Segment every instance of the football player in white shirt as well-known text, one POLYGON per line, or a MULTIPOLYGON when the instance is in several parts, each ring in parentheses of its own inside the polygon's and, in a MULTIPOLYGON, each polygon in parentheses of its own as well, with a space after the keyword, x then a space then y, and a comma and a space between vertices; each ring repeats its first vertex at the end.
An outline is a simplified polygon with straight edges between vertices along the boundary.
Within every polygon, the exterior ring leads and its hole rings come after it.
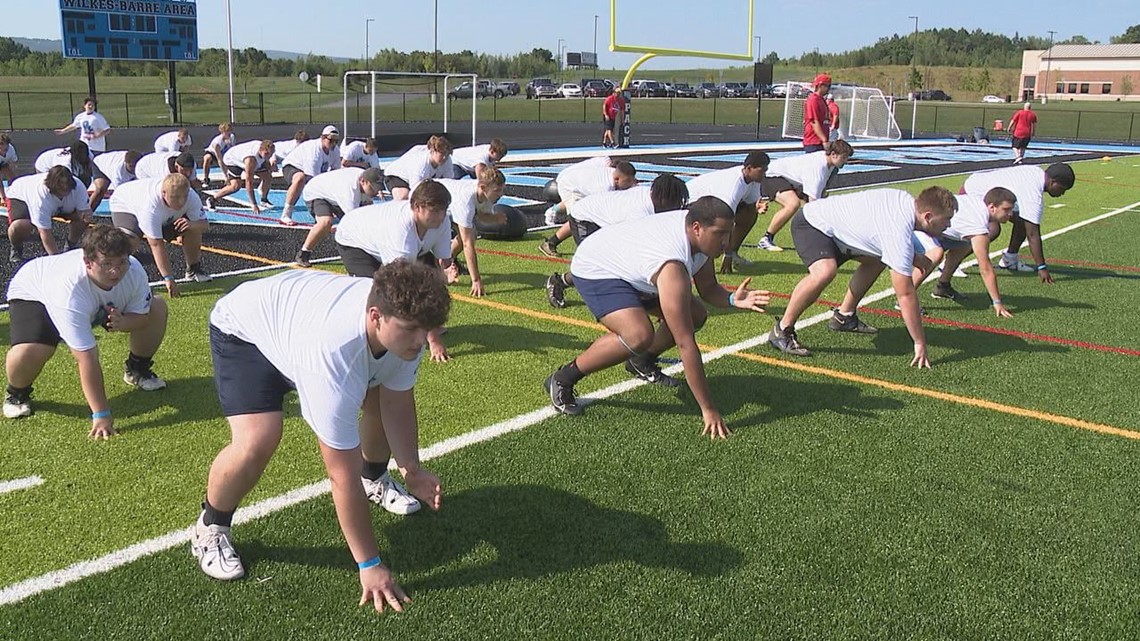
POLYGON ((92 214, 84 185, 65 166, 54 166, 45 174, 35 174, 19 178, 10 185, 8 192, 9 199, 7 232, 10 244, 9 261, 15 265, 23 262, 23 244, 36 229, 47 254, 59 254, 60 250, 52 233, 52 217, 61 215, 69 219, 67 248, 77 247, 84 231, 91 220, 92 214))
POLYGON ((279 222, 288 226, 296 224, 292 219, 292 212, 297 201, 300 197, 307 181, 320 174, 340 168, 339 148, 340 132, 335 126, 329 125, 324 128, 319 139, 300 143, 286 156, 282 164, 282 170, 285 181, 288 185, 285 205, 279 222))
MULTIPOLYGON (((475 245, 478 236, 476 228, 476 219, 492 219, 502 223, 502 218, 493 213, 493 207, 502 196, 505 184, 505 176, 497 169, 483 165, 475 181, 450 179, 439 180, 447 189, 452 198, 448 213, 458 228, 458 235, 451 240, 451 256, 457 256, 461 249, 466 259, 471 279, 471 296, 482 297, 485 293, 475 245)), ((449 281, 457 278, 460 272, 457 259, 451 263, 453 274, 449 276, 449 281)))
POLYGON ((403 154, 385 168, 388 186, 394 200, 405 200, 416 187, 424 180, 433 179, 452 178, 453 172, 451 160, 452 146, 449 140, 442 136, 435 135, 430 137, 426 145, 415 146, 403 154))
MULTIPOLYGON (((236 137, 234 133, 232 123, 224 122, 218 125, 219 134, 210 140, 203 153, 203 181, 204 187, 209 188, 210 184, 210 171, 213 165, 222 166, 225 152, 236 144, 236 137)), ((223 169, 223 182, 225 173, 223 169)))
MULTIPOLYGON (((453 283, 456 277, 451 256, 451 220, 447 213, 452 200, 447 189, 436 180, 424 180, 412 192, 410 200, 394 200, 355 209, 342 219, 335 234, 336 245, 347 272, 355 277, 369 277, 382 265, 402 259, 417 260, 436 267, 453 283)), ((430 332, 427 339, 432 361, 445 362, 451 359, 442 338, 443 332, 437 328, 430 332)))
POLYGON ((94 159, 95 171, 94 178, 90 188, 89 206, 92 212, 96 211, 108 191, 112 191, 121 185, 136 179, 135 171, 136 165, 142 156, 139 151, 131 150, 127 151, 114 151, 101 154, 94 159))
POLYGON ((225 152, 222 162, 223 169, 228 181, 227 185, 206 199, 207 210, 214 208, 217 201, 239 191, 244 186, 247 192, 249 202, 255 214, 260 214, 262 207, 273 207, 267 198, 271 187, 272 172, 276 155, 276 143, 267 139, 247 141, 234 146, 225 152), (258 205, 258 200, 254 193, 254 182, 255 178, 260 182, 261 207, 258 205))
POLYGON ((560 202, 548 208, 545 212, 545 219, 548 225, 561 224, 552 236, 544 240, 539 247, 540 252, 550 257, 558 257, 558 245, 572 235, 572 228, 566 221, 569 207, 579 200, 592 195, 609 191, 621 191, 637 185, 636 168, 629 162, 605 156, 599 156, 576 163, 565 168, 558 174, 556 181, 560 202))
POLYGON ((296 146, 311 139, 307 131, 303 129, 297 129, 292 139, 277 141, 274 142, 274 164, 278 167, 282 166, 283 161, 296 146))
POLYGON ((93 163, 93 157, 85 142, 77 140, 67 147, 46 150, 37 157, 34 164, 37 173, 46 173, 52 166, 63 166, 68 168, 74 176, 82 182, 85 187, 91 185, 95 176, 95 167, 93 163))
MULTIPOLYGON (((684 209, 688 201, 688 191, 684 181, 671 174, 661 174, 648 186, 636 186, 627 190, 594 194, 575 202, 569 209, 569 221, 576 244, 580 246, 585 238, 602 227, 642 218, 656 213, 684 209)), ((554 308, 565 308, 565 289, 573 287, 573 275, 569 271, 565 273, 554 272, 546 281, 547 302, 554 308)))
POLYGON ((208 228, 208 222, 204 217, 200 197, 190 189, 190 182, 182 174, 170 174, 160 179, 137 180, 126 184, 114 192, 110 202, 112 223, 116 226, 130 233, 137 239, 146 239, 169 296, 176 297, 179 293, 166 244, 180 238, 186 265, 185 277, 196 282, 208 282, 212 277, 200 264, 202 235, 208 228))
POLYGON ((87 231, 82 241, 82 250, 31 260, 17 272, 8 289, 11 349, 6 354, 7 385, 3 413, 8 419, 29 416, 34 412, 31 403, 32 385, 61 342, 68 346, 78 365, 79 382, 91 413, 90 437, 105 440, 116 433, 99 360, 99 349, 92 330, 99 325, 109 332, 129 333, 130 352, 125 364, 124 381, 145 391, 161 390, 167 384, 153 372, 153 357, 162 343, 167 323, 167 307, 161 299, 152 298, 144 269, 131 255, 132 241, 126 233, 108 225, 95 225, 87 231))
POLYGON ((958 210, 947 229, 936 238, 916 230, 915 238, 924 252, 926 260, 920 260, 917 252, 913 280, 916 289, 921 285, 939 263, 945 258, 945 266, 931 294, 931 298, 951 300, 960 303, 967 298, 952 287, 950 280, 951 276, 965 258, 972 253, 979 257, 978 265, 979 273, 988 292, 997 317, 1013 317, 1002 301, 993 264, 988 259, 990 243, 1000 235, 1000 225, 1010 221, 1017 201, 1016 194, 1003 187, 994 187, 983 198, 963 193, 957 196, 958 210))
POLYGON ((784 249, 775 243, 774 237, 787 223, 803 203, 824 197, 828 183, 848 161, 854 152, 850 144, 842 140, 836 140, 829 143, 824 151, 779 158, 771 162, 761 183, 761 191, 765 199, 779 203, 780 208, 771 218, 765 234, 757 244, 758 248, 776 252, 784 249))
POLYGON ((362 169, 358 167, 347 167, 320 174, 307 182, 301 195, 315 221, 294 260, 300 267, 311 267, 311 250, 332 231, 333 224, 349 212, 359 207, 372 204, 374 198, 380 194, 384 183, 384 173, 378 168, 362 169))
POLYGON ((93 97, 87 97, 84 103, 84 111, 77 114, 71 124, 61 129, 55 129, 56 135, 62 135, 75 130, 79 131, 79 139, 87 144, 93 154, 97 154, 106 151, 106 135, 112 130, 105 118, 95 110, 95 101, 93 97))
POLYGON ((362 605, 371 600, 378 613, 387 606, 399 612, 409 600, 380 557, 368 501, 372 501, 393 512, 407 515, 423 501, 432 511, 441 508, 441 480, 420 464, 414 387, 426 333, 446 322, 451 301, 442 279, 428 267, 404 260, 382 266, 369 280, 310 270, 296 270, 243 283, 218 301, 210 316, 211 351, 220 404, 231 429, 231 441, 216 457, 210 469, 201 514, 191 529, 191 551, 205 575, 222 580, 240 579, 246 573, 231 538, 232 515, 259 480, 283 437, 283 397, 296 389, 302 416, 313 430, 331 484, 332 502, 351 556, 358 566, 362 605), (399 492, 386 467, 393 457, 411 493, 399 492))
POLYGON ((509 150, 504 141, 498 138, 492 138, 488 144, 457 148, 453 150, 452 157, 454 179, 461 179, 466 177, 477 178, 480 167, 495 168, 509 150))
POLYGON ((379 158, 377 154, 378 148, 375 138, 369 137, 362 140, 341 143, 341 167, 353 167, 362 169, 379 168, 379 158))
POLYGON ((683 384, 660 370, 656 358, 675 345, 679 349, 688 386, 701 410, 704 428, 701 435, 724 439, 731 433, 712 398, 695 335, 709 317, 705 305, 691 296, 694 283, 701 301, 719 309, 736 307, 762 313, 769 300, 769 293, 747 289, 748 278, 733 291, 727 291, 718 284, 711 262, 725 250, 732 233, 734 212, 718 198, 706 197, 693 202, 687 211, 666 212, 602 228, 579 247, 570 266, 579 290, 590 311, 610 333, 594 341, 584 352, 549 376, 544 383, 554 409, 572 416, 582 412, 572 387, 585 376, 624 362, 626 370, 638 379, 671 388, 683 384), (650 315, 662 319, 656 329, 650 315))
POLYGON ((958 203, 946 188, 934 186, 922 191, 917 197, 897 189, 878 189, 837 196, 808 203, 792 218, 791 231, 796 250, 809 272, 795 287, 782 317, 777 320, 769 336, 769 343, 776 349, 795 356, 809 356, 811 352, 799 342, 794 326, 800 316, 835 278, 840 265, 850 259, 860 263, 851 278, 843 301, 828 323, 829 330, 865 334, 875 334, 878 330, 861 321, 855 313, 860 301, 884 269, 890 267, 891 279, 905 324, 914 344, 913 366, 930 368, 920 311, 912 278, 915 249, 914 230, 939 236, 950 224, 958 203))
POLYGON ((1062 196, 1075 185, 1075 175, 1071 167, 1064 163, 1055 163, 1043 170, 1038 166, 1020 166, 976 173, 967 178, 962 189, 964 193, 982 197, 993 187, 1001 186, 1013 191, 1017 198, 1010 241, 1007 249, 996 267, 1015 272, 1020 271, 1031 272, 1036 271, 1042 283, 1053 284, 1053 279, 1048 270, 1044 254, 1040 229, 1043 216, 1045 192, 1055 198, 1062 196), (1025 265, 1018 257, 1021 245, 1027 241, 1036 266, 1025 265))
POLYGON ((4 184, 4 180, 10 183, 15 180, 15 171, 17 166, 18 156, 9 134, 5 132, 0 132, 0 204, 3 204, 7 209, 7 197, 4 184))
POLYGON ((734 266, 749 267, 753 262, 740 256, 738 252, 744 240, 754 225, 758 216, 766 212, 768 206, 761 193, 761 183, 770 164, 770 157, 765 152, 751 152, 746 157, 741 167, 733 167, 706 173, 690 180, 687 185, 692 200, 708 195, 717 197, 736 211, 736 220, 731 244, 724 254, 720 271, 727 274, 732 272, 734 266))
POLYGON ((172 152, 181 152, 190 148, 192 144, 192 138, 187 128, 183 127, 175 131, 168 132, 160 135, 154 140, 154 151, 157 153, 172 152))

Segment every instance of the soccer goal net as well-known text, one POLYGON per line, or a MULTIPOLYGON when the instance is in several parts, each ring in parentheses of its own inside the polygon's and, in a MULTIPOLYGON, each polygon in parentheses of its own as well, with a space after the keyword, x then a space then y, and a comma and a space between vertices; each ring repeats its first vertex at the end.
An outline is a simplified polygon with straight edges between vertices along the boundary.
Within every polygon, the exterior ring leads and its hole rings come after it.
POLYGON ((411 123, 414 128, 417 124, 428 131, 458 134, 465 140, 464 131, 469 124, 471 141, 476 139, 477 112, 474 88, 480 84, 476 74, 448 74, 369 71, 348 71, 344 74, 342 107, 343 123, 342 135, 345 139, 376 135, 383 132, 390 132, 394 123, 411 123))
MULTIPOLYGON (((895 120, 892 107, 879 88, 844 85, 833 85, 830 92, 840 109, 838 128, 842 137, 857 140, 901 140, 901 132, 895 120)), ((812 87, 805 83, 788 82, 786 91, 783 127, 783 136, 787 138, 802 138, 804 129, 804 108, 812 87)))

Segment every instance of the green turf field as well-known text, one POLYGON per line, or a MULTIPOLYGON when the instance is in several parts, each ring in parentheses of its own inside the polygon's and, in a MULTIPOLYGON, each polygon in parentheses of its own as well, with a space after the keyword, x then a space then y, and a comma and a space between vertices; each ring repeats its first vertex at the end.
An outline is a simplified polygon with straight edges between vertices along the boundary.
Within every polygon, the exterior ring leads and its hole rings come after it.
MULTIPOLYGON (((706 365, 714 396, 736 433, 725 443, 700 439, 701 417, 690 395, 641 386, 619 394, 608 388, 627 379, 617 368, 585 379, 577 390, 604 395, 580 416, 515 421, 526 428, 444 454, 428 464, 444 481, 443 511, 406 517, 373 512, 382 554, 416 602, 401 616, 357 608, 359 582, 326 493, 235 527, 235 540, 250 575, 227 585, 202 576, 180 535, 197 515, 209 462, 229 438, 213 390, 205 321, 213 302, 241 279, 189 286, 171 303, 172 323, 155 368, 171 385, 157 394, 132 391, 118 377, 126 342, 117 334, 99 337, 109 394, 121 434, 108 442, 92 442, 73 359, 58 353, 36 384, 36 415, 0 428, 0 481, 39 474, 44 484, 0 495, 0 603, 24 582, 173 533, 156 553, 0 608, 0 639, 306 638, 778 639, 1126 639, 1140 631, 1136 524, 1140 417, 1133 385, 1140 372, 1140 342, 1131 321, 1140 273, 1133 238, 1140 234, 1140 159, 1076 163, 1078 185, 1061 199, 1046 198, 1045 232, 1126 210, 1044 241, 1056 284, 1043 286, 1034 274, 998 276, 1012 319, 995 319, 977 272, 953 285, 971 298, 962 306, 920 294, 932 317, 926 328, 934 369, 908 368, 912 346, 890 296, 869 302, 861 317, 882 330, 875 337, 836 335, 818 323, 799 330, 815 357, 795 360, 755 341, 706 365)), ((540 258, 534 234, 524 241, 479 243, 489 297, 477 301, 458 285, 447 339, 454 361, 422 364, 417 392, 423 446, 431 446, 547 407, 540 381, 599 335, 576 292, 565 310, 551 310, 540 287, 548 273, 565 266, 540 258)), ((314 437, 291 402, 282 445, 247 506, 324 479, 314 437)), ((737 344, 767 333, 784 300, 776 297, 768 315, 716 312, 697 338, 708 350, 737 344)), ((786 295, 805 271, 792 250, 775 255, 747 249, 754 284, 786 295)), ((957 190, 961 176, 902 185, 913 192, 933 182, 957 190)), ((847 268, 823 298, 841 299, 847 268)), ((7 315, 0 317, 0 338, 7 345, 7 315)))

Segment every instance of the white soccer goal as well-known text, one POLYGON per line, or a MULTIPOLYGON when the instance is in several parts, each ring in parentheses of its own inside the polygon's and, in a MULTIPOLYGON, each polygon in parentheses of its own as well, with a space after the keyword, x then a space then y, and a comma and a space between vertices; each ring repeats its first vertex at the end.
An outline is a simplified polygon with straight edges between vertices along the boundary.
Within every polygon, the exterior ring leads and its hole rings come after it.
MULTIPOLYGON (((377 136, 378 108, 392 110, 398 105, 401 113, 406 116, 409 110, 413 111, 414 119, 424 116, 430 119, 441 116, 438 112, 442 109, 442 133, 449 133, 452 117, 450 93, 462 82, 469 82, 472 89, 478 85, 478 75, 472 74, 395 72, 358 70, 345 72, 343 80, 343 122, 342 137, 346 139, 351 135, 356 137, 377 136), (362 92, 368 95, 369 117, 369 130, 367 134, 363 132, 350 132, 349 107, 351 90, 354 94, 362 92)), ((476 137, 477 115, 476 101, 472 95, 470 106, 471 145, 475 145, 476 137)))
MULTIPOLYGON (((890 104, 879 88, 844 85, 832 85, 831 94, 840 108, 839 129, 842 137, 855 140, 900 140, 902 136, 890 104)), ((811 91, 811 87, 805 83, 789 82, 787 86, 782 135, 786 138, 802 138, 803 134, 805 97, 806 93, 811 91)))

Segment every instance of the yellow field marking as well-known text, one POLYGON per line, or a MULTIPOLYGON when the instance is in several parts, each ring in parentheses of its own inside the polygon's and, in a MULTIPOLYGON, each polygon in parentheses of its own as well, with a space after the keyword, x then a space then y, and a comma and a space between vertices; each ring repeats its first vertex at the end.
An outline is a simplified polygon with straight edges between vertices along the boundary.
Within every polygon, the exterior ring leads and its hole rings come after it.
MULTIPOLYGON (((744 352, 734 352, 732 356, 763 364, 885 389, 1012 415, 1039 420, 1069 427, 1136 440, 1140 440, 1140 432, 1041 411, 1014 406, 978 398, 965 396, 868 377, 838 370, 744 352)), ((452 298, 464 302, 531 317, 601 331, 607 331, 601 324, 468 296, 452 294, 452 298)), ((718 348, 699 344, 701 350, 708 352, 718 348)))

